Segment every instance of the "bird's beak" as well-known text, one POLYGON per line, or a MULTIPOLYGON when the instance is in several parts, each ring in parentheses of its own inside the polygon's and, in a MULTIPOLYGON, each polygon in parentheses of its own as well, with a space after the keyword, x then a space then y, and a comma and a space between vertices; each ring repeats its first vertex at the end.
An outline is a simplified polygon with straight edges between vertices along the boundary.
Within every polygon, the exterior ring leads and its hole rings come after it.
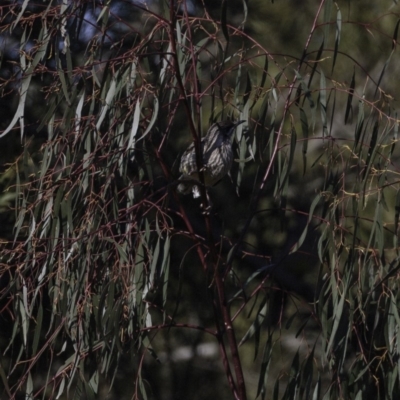
POLYGON ((235 123, 235 127, 236 127, 241 124, 247 121, 245 120, 240 120, 236 122, 235 123))

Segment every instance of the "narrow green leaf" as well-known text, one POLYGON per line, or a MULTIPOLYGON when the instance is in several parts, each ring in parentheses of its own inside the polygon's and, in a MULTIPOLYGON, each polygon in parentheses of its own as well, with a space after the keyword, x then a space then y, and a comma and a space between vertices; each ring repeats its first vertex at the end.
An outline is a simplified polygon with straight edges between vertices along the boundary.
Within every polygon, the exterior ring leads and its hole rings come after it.
POLYGON ((383 255, 383 238, 382 215, 382 203, 379 202, 376 204, 374 218, 372 224, 370 232, 369 240, 367 246, 365 258, 367 258, 367 254, 372 245, 378 249, 380 255, 383 255))
POLYGON ((321 112, 321 118, 323 133, 323 137, 327 136, 328 135, 327 122, 327 106, 326 85, 326 78, 321 68, 320 73, 320 92, 319 96, 321 112))
POLYGON ((165 241, 163 249, 163 259, 160 271, 160 274, 162 274, 166 272, 165 269, 169 264, 170 252, 170 238, 168 235, 165 240, 165 241))
POLYGON ((56 399, 59 399, 63 393, 64 391, 66 380, 66 376, 64 375, 62 375, 62 379, 60 383, 56 397, 56 399))
POLYGON ((143 378, 141 373, 142 369, 139 369, 139 371, 137 375, 137 381, 141 395, 142 395, 143 400, 147 400, 148 399, 146 390, 145 386, 145 382, 143 378))
POLYGON ((292 326, 291 325, 294 320, 298 315, 298 312, 297 311, 293 313, 288 319, 285 325, 285 329, 289 330, 288 329, 292 326))
POLYGON ((306 113, 305 113, 303 108, 300 108, 300 117, 302 129, 303 137, 302 156, 303 154, 303 174, 305 174, 307 166, 307 151, 308 145, 309 127, 307 118, 306 113))
POLYGON ((319 202, 321 198, 321 194, 318 194, 314 199, 310 207, 310 209, 307 223, 297 243, 291 249, 289 254, 291 254, 297 251, 301 246, 302 245, 307 234, 308 228, 311 221, 314 215, 314 211, 319 202))
POLYGON ((396 196, 395 205, 395 209, 394 228, 394 236, 396 244, 396 248, 397 247, 398 235, 397 233, 399 228, 399 224, 400 206, 400 188, 397 192, 396 196))
POLYGON ((60 78, 61 85, 65 100, 70 107, 71 107, 70 88, 67 83, 66 80, 64 72, 61 64, 61 60, 59 58, 58 63, 59 64, 57 69, 58 75, 59 80, 60 78))
MULTIPOLYGON (((257 393, 256 398, 261 394, 263 399, 264 397, 265 399, 268 370, 272 356, 272 335, 268 335, 268 339, 267 340, 264 348, 263 359, 261 365, 258 382, 257 393)), ((277 380, 278 386, 278 392, 279 390, 279 380, 277 380)))
POLYGON ((297 136, 296 131, 294 125, 291 130, 291 138, 289 156, 287 160, 286 168, 283 172, 283 177, 278 190, 282 190, 288 180, 292 167, 294 158, 297 141, 297 136))
MULTIPOLYGON (((336 33, 335 42, 333 59, 332 68, 331 72, 333 73, 334 67, 335 65, 338 52, 338 49, 340 41, 342 24, 342 18, 340 9, 339 8, 337 12, 336 25, 336 33)), ((335 3, 336 5, 338 4, 336 3, 335 3)))
POLYGON ((364 177, 363 175, 364 181, 364 193, 365 191, 365 185, 367 181, 372 165, 375 159, 375 155, 377 151, 377 142, 379 127, 379 123, 380 122, 376 121, 375 122, 371 136, 371 140, 368 149, 367 157, 365 162, 364 177))
POLYGON ((0 374, 1 380, 3 384, 4 390, 7 394, 8 398, 12 398, 11 390, 9 386, 9 382, 3 367, 2 364, 2 359, 4 362, 5 358, 6 357, 2 357, 0 360, 0 374))
POLYGON ((27 6, 29 2, 29 0, 24 0, 21 7, 20 2, 19 5, 20 11, 17 16, 12 22, 10 31, 12 32, 18 24, 18 23, 25 12, 27 6))
MULTIPOLYGON (((51 35, 48 34, 46 26, 43 26, 38 36, 37 42, 41 44, 40 45, 37 50, 33 59, 27 66, 26 63, 26 52, 24 51, 26 34, 26 27, 22 36, 21 43, 20 62, 23 67, 23 76, 21 81, 20 96, 17 109, 12 120, 4 131, 0 134, 0 138, 4 136, 12 130, 18 121, 20 125, 21 136, 21 140, 24 134, 24 115, 25 105, 31 80, 34 75, 34 70, 45 55, 47 50, 47 48, 51 35)), ((24 4, 28 2, 25 0, 24 4)))
MULTIPOLYGON (((317 66, 319 65, 319 61, 321 58, 322 53, 324 48, 324 40, 322 40, 321 44, 318 50, 314 63, 310 76, 307 87, 310 88, 312 81, 316 71, 317 66)), ((322 73, 322 69, 320 69, 321 71, 322 73)))
POLYGON ((258 351, 259 340, 260 336, 260 331, 263 323, 267 316, 268 304, 265 298, 262 303, 261 303, 257 312, 257 316, 256 318, 240 341, 238 345, 240 346, 244 344, 248 340, 254 336, 255 338, 255 352, 254 359, 256 359, 258 351))
POLYGON ((393 35, 392 44, 392 50, 395 49, 397 42, 398 32, 399 28, 400 20, 398 20, 395 27, 393 35))
POLYGON ((262 125, 265 125, 266 121, 267 111, 268 113, 269 97, 269 93, 266 93, 262 101, 261 105, 259 109, 258 116, 259 120, 262 125))
POLYGON ((160 238, 158 238, 157 241, 156 246, 153 252, 152 257, 151 265, 150 269, 149 282, 151 286, 153 283, 159 256, 160 252, 160 238))
POLYGON ((154 96, 153 101, 153 112, 150 120, 148 125, 145 130, 143 134, 138 140, 139 141, 146 137, 147 135, 153 127, 157 119, 159 110, 159 102, 157 96, 154 96))
POLYGON ((273 400, 278 400, 279 396, 279 376, 276 380, 274 387, 273 394, 273 400))
POLYGON ((33 358, 36 354, 40 337, 42 331, 43 311, 43 307, 41 303, 39 303, 38 310, 36 318, 36 324, 32 345, 32 356, 33 358))
POLYGON ((131 158, 132 162, 135 156, 134 151, 136 140, 135 140, 139 126, 140 118, 140 113, 141 109, 140 100, 138 99, 136 103, 131 130, 130 131, 129 140, 127 144, 127 151, 128 149, 130 156, 130 160, 131 158))
POLYGON ((229 34, 227 26, 227 9, 228 1, 226 0, 222 0, 221 9, 221 26, 223 34, 228 46, 229 42, 230 38, 229 39, 229 34))
MULTIPOLYGON (((248 285, 256 279, 259 275, 264 273, 268 269, 272 267, 270 266, 266 266, 262 268, 261 268, 254 272, 249 276, 244 284, 239 291, 234 294, 230 300, 230 302, 231 302, 239 296, 244 295, 242 296, 246 296, 245 290, 248 285)), ((235 247, 232 247, 228 255, 227 259, 229 260, 230 258, 229 254, 231 253, 234 248, 235 247)))
POLYGON ((116 75, 112 77, 110 85, 107 91, 107 93, 100 115, 96 124, 96 129, 99 130, 108 112, 114 101, 117 91, 117 83, 119 79, 118 72, 116 75))
MULTIPOLYGON (((336 104, 336 98, 337 92, 338 91, 334 90, 330 92, 332 94, 333 92, 333 104, 331 112, 331 117, 330 124, 329 135, 332 136, 332 134, 334 123, 335 114, 336 104)), ((330 99, 330 96, 329 97, 330 99)))
POLYGON ((338 303, 334 304, 333 315, 333 325, 330 334, 330 338, 325 353, 328 358, 329 354, 329 353, 336 339, 336 335, 339 325, 343 310, 345 299, 346 299, 345 292, 343 292, 338 303))
MULTIPOLYGON (((296 69, 295 72, 298 81, 299 81, 301 88, 304 93, 304 97, 306 98, 309 103, 311 109, 315 107, 315 104, 308 86, 301 75, 296 69)), ((301 91, 300 89, 297 94, 296 97, 300 97, 301 91)))
POLYGON ((242 180, 245 165, 246 157, 245 159, 247 147, 245 138, 242 138, 239 149, 239 168, 237 176, 236 186, 237 194, 242 180))
POLYGON ((243 8, 243 20, 240 25, 241 29, 244 29, 244 26, 247 20, 248 13, 248 9, 247 2, 249 0, 242 0, 243 8))
POLYGON ((88 385, 91 389, 92 393, 92 398, 94 398, 94 395, 98 393, 99 377, 99 373, 97 369, 93 374, 88 383, 88 385))
POLYGON ((268 71, 268 67, 269 63, 268 55, 266 53, 265 57, 265 61, 263 69, 260 83, 259 87, 261 88, 265 87, 264 86, 268 71))
MULTIPOLYGON (((166 55, 163 57, 162 62, 162 67, 160 71, 159 79, 160 85, 163 85, 167 73, 168 67, 170 67, 172 63, 172 46, 170 42, 166 51, 166 55)), ((172 90, 171 90, 172 92, 174 91, 172 90)))
POLYGON ((399 129, 399 125, 397 115, 397 111, 395 114, 395 121, 394 126, 392 143, 390 151, 390 156, 392 156, 393 152, 394 151, 398 136, 399 129))
POLYGON ((371 364, 374 363, 374 360, 371 360, 359 373, 354 381, 355 384, 359 379, 361 379, 364 374, 368 371, 369 371, 371 364))
POLYGON ((28 375, 26 383, 26 394, 25 399, 28 400, 33 400, 33 383, 32 376, 30 372, 28 372, 28 375))
POLYGON ((321 377, 318 373, 318 378, 313 394, 312 400, 319 400, 320 398, 321 379, 321 377))
POLYGON ((355 130, 355 140, 354 147, 352 148, 356 149, 363 129, 364 123, 365 114, 364 107, 364 94, 362 100, 359 101, 358 115, 357 122, 355 130))
POLYGON ((354 67, 352 77, 349 89, 349 91, 346 108, 344 122, 346 125, 349 119, 350 113, 352 110, 352 100, 354 92, 355 86, 355 69, 354 67))
POLYGON ((242 64, 241 62, 238 66, 237 71, 235 84, 234 93, 233 99, 235 104, 239 104, 241 102, 242 98, 241 99, 242 93, 242 92, 240 88, 241 87, 242 73, 242 64))
POLYGON ((324 12, 323 19, 324 27, 323 25, 324 33, 324 41, 328 43, 329 36, 329 32, 331 24, 331 20, 332 8, 333 0, 326 0, 324 6, 324 12))
POLYGON ((247 70, 246 79, 246 87, 245 92, 243 98, 243 103, 245 106, 248 102, 250 97, 250 95, 252 91, 252 85, 249 72, 247 70))
POLYGON ((313 371, 314 359, 315 343, 314 346, 310 354, 308 355, 304 365, 301 371, 300 394, 300 398, 303 398, 304 391, 306 392, 305 394, 305 398, 309 400, 310 396, 311 384, 313 380, 313 371))
POLYGON ((395 49, 393 49, 390 54, 383 67, 380 75, 377 82, 375 91, 374 95, 375 97, 377 93, 381 82, 386 70, 386 69, 388 66, 395 51, 395 49))

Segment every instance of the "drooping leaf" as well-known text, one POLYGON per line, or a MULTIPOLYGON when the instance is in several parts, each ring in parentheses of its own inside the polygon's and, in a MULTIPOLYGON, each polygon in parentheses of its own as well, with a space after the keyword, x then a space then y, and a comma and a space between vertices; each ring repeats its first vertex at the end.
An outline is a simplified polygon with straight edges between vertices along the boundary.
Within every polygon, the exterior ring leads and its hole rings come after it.
POLYGON ((344 123, 347 124, 349 120, 349 118, 352 112, 352 101, 354 93, 355 83, 355 70, 354 68, 349 90, 349 91, 346 108, 345 113, 344 123))
POLYGON ((336 33, 334 50, 332 66, 332 74, 334 69, 336 62, 338 51, 341 36, 342 24, 342 18, 340 9, 338 8, 337 12, 336 21, 336 33))

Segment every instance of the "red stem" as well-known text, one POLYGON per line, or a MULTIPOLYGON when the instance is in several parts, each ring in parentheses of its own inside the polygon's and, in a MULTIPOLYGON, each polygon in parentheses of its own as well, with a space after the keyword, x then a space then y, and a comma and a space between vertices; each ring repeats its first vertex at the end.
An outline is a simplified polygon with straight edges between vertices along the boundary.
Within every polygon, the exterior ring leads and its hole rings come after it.
MULTIPOLYGON (((205 221, 212 262, 214 266, 215 272, 214 277, 217 290, 217 305, 213 301, 214 308, 214 312, 218 334, 218 339, 228 380, 234 395, 237 400, 246 400, 246 394, 245 383, 236 339, 233 328, 229 310, 226 299, 224 285, 221 273, 218 269, 218 258, 213 239, 211 225, 209 216, 205 213, 205 221), (223 338, 223 333, 226 333, 231 353, 233 366, 235 371, 236 381, 236 386, 233 379, 223 338), (217 321, 219 318, 218 307, 222 315, 224 326, 222 330, 217 321)), ((196 153, 196 160, 200 181, 203 185, 199 185, 203 204, 207 208, 208 202, 206 191, 204 184, 204 175, 202 171, 202 157, 200 136, 197 133, 192 119, 190 107, 188 103, 184 86, 179 72, 179 68, 175 36, 175 8, 174 0, 170 0, 170 36, 171 50, 174 62, 175 75, 180 89, 183 102, 189 123, 190 129, 194 138, 196 153)), ((197 84, 197 77, 194 76, 194 95, 197 100, 199 95, 197 84)), ((191 46, 192 56, 192 62, 195 62, 194 57, 195 52, 191 46)), ((207 266, 203 258, 203 266, 206 272, 207 266)), ((189 33, 190 35, 190 26, 186 15, 189 33)), ((195 75, 196 71, 194 64, 193 72, 195 75)))

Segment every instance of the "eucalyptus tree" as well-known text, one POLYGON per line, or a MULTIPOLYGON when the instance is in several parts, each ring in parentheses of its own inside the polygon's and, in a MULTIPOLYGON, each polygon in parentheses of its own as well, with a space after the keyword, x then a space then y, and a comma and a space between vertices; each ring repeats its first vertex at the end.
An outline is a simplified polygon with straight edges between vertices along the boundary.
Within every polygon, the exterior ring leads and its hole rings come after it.
POLYGON ((0 138, 4 151, 0 182, 4 192, 0 198, 1 347, 0 372, 3 397, 16 398, 195 398, 330 399, 395 398, 399 395, 398 304, 398 236, 400 203, 399 186, 396 53, 399 21, 398 6, 388 1, 364 3, 362 13, 356 4, 326 0, 303 5, 300 17, 297 2, 107 1, 67 1, 38 3, 27 0, 1 4, 0 62, 2 118, 0 138), (228 120, 241 121, 232 137, 233 165, 228 175, 213 187, 205 186, 201 139, 213 123, 228 120), (178 192, 181 153, 191 144, 199 199, 178 192))

